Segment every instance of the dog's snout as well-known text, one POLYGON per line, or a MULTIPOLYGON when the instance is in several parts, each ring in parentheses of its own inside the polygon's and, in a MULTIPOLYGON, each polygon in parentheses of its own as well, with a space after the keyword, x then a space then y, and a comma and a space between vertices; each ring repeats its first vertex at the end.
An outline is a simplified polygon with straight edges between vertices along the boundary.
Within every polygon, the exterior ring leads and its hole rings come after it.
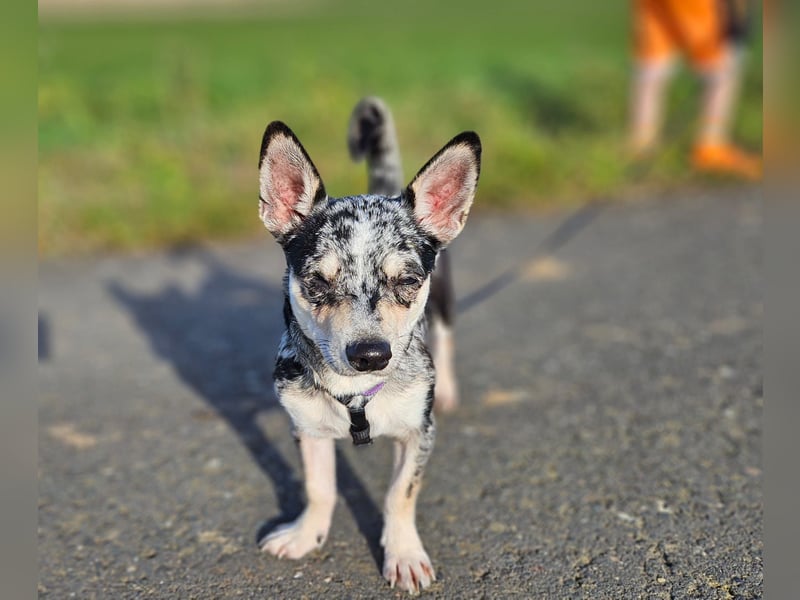
POLYGON ((392 356, 391 349, 389 343, 381 340, 372 340, 368 341, 361 341, 350 344, 346 347, 346 355, 349 362, 355 369, 362 372, 371 371, 378 371, 384 369, 388 364, 392 356))

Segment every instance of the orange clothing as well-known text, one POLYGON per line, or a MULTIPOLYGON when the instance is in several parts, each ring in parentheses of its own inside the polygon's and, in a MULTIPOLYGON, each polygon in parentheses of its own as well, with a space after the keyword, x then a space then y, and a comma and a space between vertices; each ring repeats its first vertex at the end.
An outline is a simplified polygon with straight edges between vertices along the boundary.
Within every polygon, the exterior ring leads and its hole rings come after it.
POLYGON ((724 55, 733 35, 741 23, 740 19, 746 10, 744 0, 638 0, 633 0, 635 58, 645 62, 665 59, 680 51, 686 55, 694 67, 702 70, 715 66, 724 55))
POLYGON ((694 167, 701 171, 722 173, 737 176, 756 181, 761 179, 763 169, 761 160, 759 156, 745 152, 732 145, 724 144, 699 144, 695 146, 693 153, 692 160, 694 167))

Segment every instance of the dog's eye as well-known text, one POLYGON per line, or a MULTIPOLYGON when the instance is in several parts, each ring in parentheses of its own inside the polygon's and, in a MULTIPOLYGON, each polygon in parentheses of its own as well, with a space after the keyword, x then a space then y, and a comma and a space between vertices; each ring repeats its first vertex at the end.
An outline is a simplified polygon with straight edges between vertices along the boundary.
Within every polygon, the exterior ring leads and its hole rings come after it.
POLYGON ((331 289, 331 283, 327 280, 319 273, 315 273, 308 278, 305 283, 306 294, 312 299, 317 299, 328 293, 331 289))
POLYGON ((393 289, 396 300, 403 305, 408 306, 416 299, 418 292, 423 282, 423 277, 413 273, 408 273, 396 277, 393 282, 393 289))
POLYGON ((421 286, 423 281, 421 276, 411 273, 397 277, 394 282, 395 291, 398 295, 406 298, 406 299, 414 297, 421 286))
POLYGON ((399 286, 412 288, 420 286, 420 280, 416 276, 410 275, 402 276, 397 280, 397 285, 399 286))

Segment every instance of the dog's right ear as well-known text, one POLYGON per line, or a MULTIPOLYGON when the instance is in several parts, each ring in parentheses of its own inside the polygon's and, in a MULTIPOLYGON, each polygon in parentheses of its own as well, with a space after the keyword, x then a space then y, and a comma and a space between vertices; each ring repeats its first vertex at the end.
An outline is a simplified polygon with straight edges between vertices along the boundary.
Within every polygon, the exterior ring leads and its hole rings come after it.
POLYGON ((406 189, 404 197, 413 203, 415 217, 420 226, 430 234, 442 245, 448 245, 462 230, 474 198, 480 171, 481 143, 477 133, 469 131, 458 135, 442 148, 418 173, 406 189))
POLYGON ((326 191, 316 168, 293 132, 283 122, 275 121, 267 126, 262 140, 259 164, 259 214, 267 229, 280 241, 300 224, 311 211, 315 204, 326 199, 326 191))

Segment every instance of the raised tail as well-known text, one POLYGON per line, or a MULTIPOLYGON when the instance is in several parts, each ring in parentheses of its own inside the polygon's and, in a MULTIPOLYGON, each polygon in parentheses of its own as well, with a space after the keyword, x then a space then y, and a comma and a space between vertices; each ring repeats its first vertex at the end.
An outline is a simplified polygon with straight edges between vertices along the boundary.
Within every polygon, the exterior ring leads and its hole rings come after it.
POLYGON ((393 119, 390 111, 384 102, 376 97, 365 97, 354 108, 349 122, 347 139, 351 158, 357 162, 366 158, 368 173, 368 193, 395 196, 402 192, 403 178, 399 146, 393 119))

